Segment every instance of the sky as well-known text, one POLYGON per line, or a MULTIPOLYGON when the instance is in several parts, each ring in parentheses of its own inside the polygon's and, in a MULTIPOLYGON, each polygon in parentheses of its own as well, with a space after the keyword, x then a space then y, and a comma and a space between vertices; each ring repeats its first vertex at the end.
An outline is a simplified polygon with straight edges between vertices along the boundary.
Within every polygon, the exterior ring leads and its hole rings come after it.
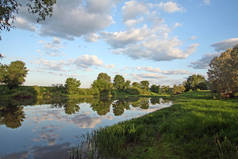
POLYGON ((0 52, 5 58, 0 62, 8 64, 12 61, 19 60, 24 61, 29 71, 24 85, 34 85, 49 86, 53 84, 64 84, 67 77, 71 77, 79 79, 82 83, 81 87, 88 88, 100 72, 104 72, 108 74, 113 78, 117 74, 123 75, 125 79, 135 82, 147 80, 152 84, 168 85, 179 84, 183 82, 187 77, 193 74, 200 74, 206 76, 210 60, 227 49, 235 46, 238 42, 237 0, 127 0, 58 0, 54 6, 53 15, 40 23, 36 23, 36 17, 28 13, 26 7, 22 6, 19 10, 14 23, 15 28, 9 32, 5 31, 0 33, 2 40, 0 40, 0 52))

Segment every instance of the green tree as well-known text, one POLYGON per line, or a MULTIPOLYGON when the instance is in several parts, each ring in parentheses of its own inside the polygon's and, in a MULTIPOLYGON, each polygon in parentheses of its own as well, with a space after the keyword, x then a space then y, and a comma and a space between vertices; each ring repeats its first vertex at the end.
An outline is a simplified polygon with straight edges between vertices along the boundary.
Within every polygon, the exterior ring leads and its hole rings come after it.
POLYGON ((65 83, 65 87, 68 94, 70 95, 77 94, 79 90, 79 88, 81 84, 80 80, 78 80, 74 78, 67 78, 65 83))
POLYGON ((25 63, 21 61, 13 61, 15 62, 10 62, 12 63, 8 66, 3 66, 3 69, 1 69, 1 74, 3 74, 3 78, 2 82, 6 84, 10 89, 13 88, 17 87, 25 82, 25 78, 28 72, 27 68, 25 67, 25 63))
POLYGON ((110 82, 103 80, 95 80, 92 85, 92 87, 95 91, 96 89, 98 93, 99 91, 100 96, 109 96, 111 94, 112 84, 110 82))
POLYGON ((24 1, 14 0, 1 0, 0 3, 0 30, 5 30, 9 31, 12 27, 12 21, 14 22, 16 14, 17 14, 20 6, 22 7, 26 7, 28 10, 29 14, 31 14, 36 15, 37 19, 35 20, 38 22, 45 19, 47 16, 51 16, 53 12, 53 6, 56 2, 56 0, 28 0, 24 1))
POLYGON ((132 86, 136 88, 140 88, 140 84, 138 82, 134 82, 133 81, 132 86))
POLYGON ((126 90, 130 88, 130 85, 131 81, 130 80, 126 80, 125 84, 124 85, 124 90, 126 90))
POLYGON ((151 84, 150 91, 156 93, 160 93, 160 85, 156 86, 158 85, 153 84, 152 86, 151 84))
POLYGON ((192 90, 200 89, 204 89, 204 85, 202 86, 201 83, 204 83, 205 85, 206 81, 206 80, 204 76, 200 75, 198 75, 194 74, 194 75, 188 77, 184 84, 185 87, 187 91, 191 89, 192 90), (200 87, 201 85, 202 87, 200 87))
POLYGON ((125 81, 124 77, 120 75, 116 75, 114 78, 113 83, 114 88, 115 88, 119 90, 123 90, 124 89, 125 81))
POLYGON ((172 92, 174 95, 183 93, 185 90, 185 89, 184 85, 180 84, 182 85, 177 85, 179 86, 175 85, 174 84, 173 88, 172 92))
POLYGON ((208 79, 211 84, 211 86, 213 90, 222 94, 228 95, 233 95, 236 93, 238 93, 238 45, 232 49, 229 49, 221 54, 219 57, 215 57, 210 63, 210 67, 208 71, 208 79))
POLYGON ((145 81, 142 81, 140 82, 142 90, 143 89, 148 90, 149 88, 149 81, 143 80, 145 81))
POLYGON ((104 73, 99 73, 97 79, 98 80, 103 80, 109 82, 111 82, 111 78, 108 74, 104 73))
POLYGON ((4 81, 4 80, 6 76, 7 70, 7 66, 5 65, 1 65, 0 63, 0 84, 5 82, 4 81))

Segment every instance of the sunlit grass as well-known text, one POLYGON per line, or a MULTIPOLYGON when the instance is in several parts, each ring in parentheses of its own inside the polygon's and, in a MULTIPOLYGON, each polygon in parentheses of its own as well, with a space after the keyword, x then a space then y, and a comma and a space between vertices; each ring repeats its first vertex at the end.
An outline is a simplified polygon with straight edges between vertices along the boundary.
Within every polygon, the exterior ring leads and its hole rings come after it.
POLYGON ((103 158, 120 158, 137 159, 144 158, 148 159, 161 158, 177 158, 181 159, 200 158, 210 158, 229 159, 238 158, 238 99, 234 99, 220 100, 216 98, 214 100, 214 95, 208 91, 201 91, 197 92, 190 92, 177 96, 173 97, 174 105, 171 107, 151 113, 143 117, 120 123, 113 126, 101 129, 96 131, 88 137, 88 142, 94 145, 93 149, 97 154, 103 158))

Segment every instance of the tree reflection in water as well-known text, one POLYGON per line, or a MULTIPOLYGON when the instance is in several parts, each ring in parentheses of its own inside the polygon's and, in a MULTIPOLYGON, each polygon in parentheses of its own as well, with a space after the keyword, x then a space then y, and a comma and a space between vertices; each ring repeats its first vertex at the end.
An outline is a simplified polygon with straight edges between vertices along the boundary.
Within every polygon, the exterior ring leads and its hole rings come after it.
POLYGON ((24 121, 25 117, 25 115, 23 111, 23 106, 7 106, 9 107, 4 106, 0 106, 0 125, 6 125, 6 127, 11 128, 17 128, 21 126, 23 121, 24 121))
POLYGON ((95 99, 91 101, 90 100, 91 107, 93 111, 97 112, 98 115, 106 115, 109 111, 110 113, 110 107, 112 103, 112 100, 109 98, 105 99, 106 98, 102 99, 95 99))
MULTIPOLYGON (((131 98, 110 99, 112 98, 87 98, 69 99, 65 99, 56 101, 55 100, 53 104, 52 101, 40 101, 41 104, 50 104, 54 108, 63 108, 66 114, 71 115, 76 113, 80 111, 80 104, 85 103, 91 104, 90 105, 91 109, 97 113, 99 115, 105 115, 109 112, 110 112, 111 107, 112 107, 114 115, 119 116, 123 114, 125 110, 130 110, 132 106, 133 107, 137 107, 143 109, 148 109, 149 107, 149 103, 154 104, 158 104, 166 102, 166 101, 159 99, 161 98, 154 98, 148 99, 150 98, 129 97, 131 98)), ((9 100, 5 101, 6 102, 0 101, 1 106, 0 107, 0 123, 1 125, 5 125, 10 128, 17 128, 21 126, 23 121, 25 117, 23 109, 24 107, 21 105, 34 105, 39 104, 39 102, 34 100, 25 101, 13 100, 15 101, 9 100)))

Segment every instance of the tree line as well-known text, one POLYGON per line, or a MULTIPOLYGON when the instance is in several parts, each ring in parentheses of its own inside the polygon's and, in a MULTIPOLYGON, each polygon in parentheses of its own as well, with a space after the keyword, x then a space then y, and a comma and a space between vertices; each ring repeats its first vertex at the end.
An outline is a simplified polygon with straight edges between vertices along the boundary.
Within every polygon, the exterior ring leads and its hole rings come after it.
MULTIPOLYGON (((79 79, 73 78, 67 78, 64 85, 54 85, 55 89, 51 89, 51 91, 60 92, 60 94, 66 94, 71 96, 78 95, 98 95, 107 97, 107 96, 130 95, 153 95, 153 93, 160 94, 174 94, 174 95, 182 93, 186 91, 203 90, 207 90, 209 89, 214 92, 219 94, 224 97, 232 97, 238 95, 238 45, 232 49, 229 49, 221 54, 221 55, 212 59, 210 63, 210 67, 208 71, 208 79, 206 80, 204 76, 198 74, 194 74, 188 77, 186 81, 179 85, 175 85, 171 87, 163 85, 156 85, 154 84, 150 85, 149 81, 145 80, 138 82, 131 82, 130 80, 126 80, 122 75, 115 75, 112 81, 110 76, 106 73, 99 73, 96 80, 94 80, 89 89, 80 88, 81 83, 79 79)), ((4 84, 10 89, 16 88, 24 83, 28 71, 26 67, 24 62, 20 61, 14 61, 8 65, 0 64, 0 84, 4 84)), ((36 88, 35 90, 42 94, 43 88, 36 88)))

